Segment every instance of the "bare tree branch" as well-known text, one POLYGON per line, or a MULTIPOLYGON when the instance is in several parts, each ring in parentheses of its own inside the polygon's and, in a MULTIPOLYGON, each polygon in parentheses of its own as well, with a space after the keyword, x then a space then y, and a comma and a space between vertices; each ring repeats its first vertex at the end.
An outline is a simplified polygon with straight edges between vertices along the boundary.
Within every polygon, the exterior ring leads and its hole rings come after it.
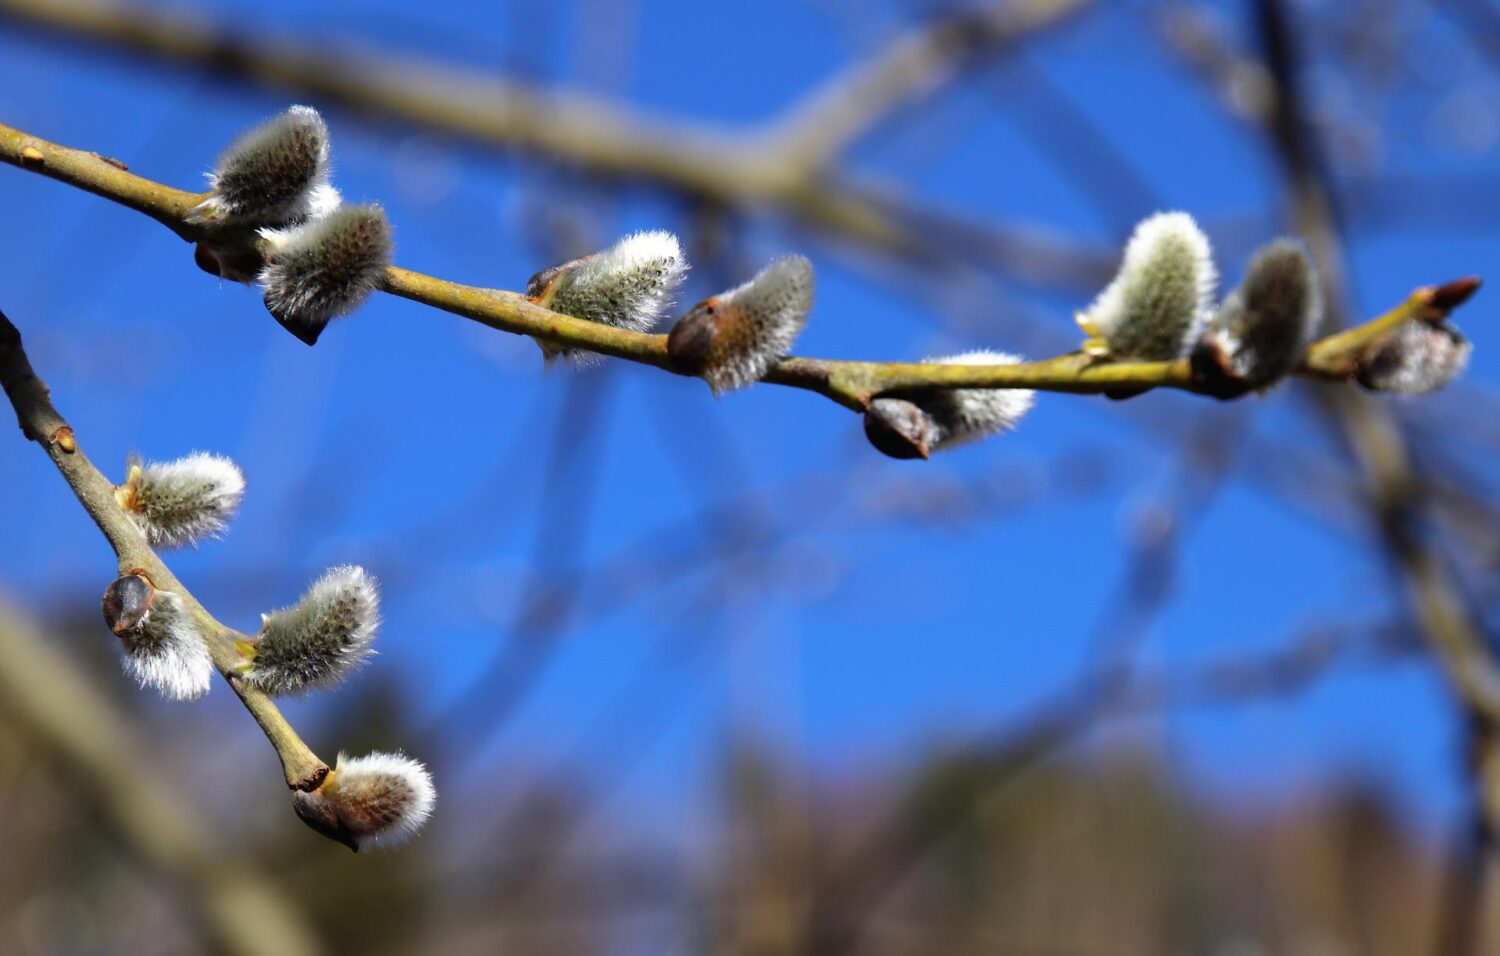
MULTIPOLYGON (((1091 252, 1048 240, 1033 231, 998 229, 925 208, 839 172, 803 162, 782 146, 783 137, 756 130, 738 133, 637 115, 620 105, 532 87, 442 65, 391 56, 342 52, 333 44, 256 38, 186 17, 136 6, 65 0, 0 0, 0 21, 314 99, 492 149, 543 157, 601 177, 662 185, 710 205, 773 210, 829 236, 906 258, 930 259, 938 236, 944 250, 1036 284, 1071 290, 1103 278, 1110 264, 1091 252)), ((813 94, 814 113, 845 109, 850 96, 877 100, 857 109, 868 118, 907 94, 913 55, 974 15, 939 18, 880 57, 858 83, 835 79, 826 94, 813 94)), ((991 39, 1018 38, 1028 25, 1039 28, 1059 18, 1082 0, 1029 0, 1007 28, 999 15, 987 15, 991 39)), ((845 124, 851 136, 868 120, 845 124)))
MULTIPOLYGON (((914 363, 885 363, 786 357, 775 363, 762 381, 813 391, 859 412, 878 394, 930 388, 1022 388, 1080 394, 1114 393, 1161 387, 1228 398, 1211 384, 1198 378, 1187 358, 1159 362, 1105 361, 1076 351, 1047 360, 1009 365, 953 365, 914 363)), ((463 285, 392 266, 386 272, 384 291, 499 329, 554 344, 630 360, 679 374, 668 357, 665 335, 641 333, 569 317, 536 305, 519 293, 463 285)), ((92 192, 150 216, 185 238, 245 243, 249 252, 261 254, 252 237, 186 221, 187 212, 205 195, 175 189, 135 175, 96 154, 60 146, 0 124, 0 161, 92 192)), ((1478 288, 1478 279, 1462 279, 1434 287, 1420 287, 1391 311, 1359 327, 1313 343, 1296 374, 1318 379, 1348 381, 1362 358, 1400 324, 1415 318, 1436 321, 1464 302, 1478 288)))
POLYGON ((34 372, 25 353, 18 329, 0 312, 0 383, 15 410, 23 435, 42 446, 115 553, 120 575, 143 572, 157 588, 176 593, 204 636, 214 664, 254 718, 278 754, 288 787, 304 791, 316 788, 330 770, 300 738, 268 695, 242 681, 236 668, 243 660, 234 643, 248 638, 213 618, 165 565, 148 544, 142 532, 117 502, 113 486, 84 455, 70 426, 53 405, 46 385, 34 372))
POLYGON ((987 53, 997 53, 1069 19, 1089 7, 1093 0, 1025 0, 1011 3, 990 3, 976 9, 960 8, 954 14, 924 22, 896 38, 868 59, 858 62, 805 97, 778 123, 771 134, 786 162, 813 170, 819 169, 897 109, 947 84, 971 61, 987 53))

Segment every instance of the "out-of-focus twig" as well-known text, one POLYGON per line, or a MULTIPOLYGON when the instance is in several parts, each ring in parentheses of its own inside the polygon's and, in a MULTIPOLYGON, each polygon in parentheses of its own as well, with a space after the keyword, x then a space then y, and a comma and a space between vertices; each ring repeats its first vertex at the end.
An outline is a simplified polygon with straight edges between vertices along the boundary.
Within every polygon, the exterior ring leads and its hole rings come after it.
MULTIPOLYGON (((1439 943, 1444 953, 1463 954, 1492 951, 1484 942, 1500 921, 1485 909, 1500 901, 1500 730, 1500 666, 1433 536, 1419 479, 1400 431, 1387 411, 1347 390, 1318 392, 1319 406, 1343 435, 1366 476, 1366 498, 1375 532, 1391 557, 1407 593, 1417 623, 1452 685, 1471 735, 1471 762, 1476 820, 1479 888, 1465 896, 1479 911, 1446 921, 1455 931, 1439 943)), ((1253 19, 1263 64, 1274 85, 1273 105, 1266 128, 1282 167, 1294 219, 1319 258, 1329 293, 1330 318, 1337 322, 1346 302, 1340 224, 1333 186, 1299 87, 1300 39, 1293 15, 1282 0, 1257 0, 1253 19)))
POLYGON ((25 735, 23 739, 77 781, 81 792, 131 852, 168 879, 190 905, 218 949, 244 956, 311 956, 320 951, 316 937, 290 899, 265 875, 248 865, 241 854, 226 852, 207 836, 203 824, 169 781, 151 770, 142 743, 130 732, 131 721, 59 654, 19 612, 0 603, 0 713, 25 735))
POLYGON ((1159 701, 1160 693, 1140 679, 1135 660, 1141 644, 1174 593, 1175 565, 1185 525, 1202 516, 1232 470, 1236 445, 1233 432, 1206 421, 1184 453, 1185 465, 1172 507, 1151 511, 1137 529, 1132 557, 1116 598, 1103 607, 1086 665, 1070 685, 1018 724, 964 749, 937 777, 896 798, 816 891, 810 908, 805 953, 820 956, 858 952, 864 934, 881 904, 990 794, 1033 767, 1059 753, 1102 721, 1159 701))
POLYGON ((857 62, 806 97, 777 122, 770 135, 783 162, 816 171, 898 109, 945 85, 978 56, 1002 52, 1023 39, 1034 39, 1042 29, 1058 25, 1090 6, 1092 0, 1021 0, 1017 2, 991 2, 975 8, 959 7, 955 13, 920 23, 884 45, 876 54, 857 62))
MULTIPOLYGON (((341 51, 337 44, 264 39, 141 5, 72 0, 0 0, 0 22, 268 87, 492 149, 543 157, 601 177, 655 183, 711 205, 753 210, 770 209, 832 237, 891 254, 928 260, 936 236, 952 235, 942 249, 1033 283, 1071 289, 1099 280, 1108 260, 1029 231, 1000 229, 934 211, 830 169, 809 167, 780 146, 783 136, 731 132, 637 115, 621 105, 532 87, 449 66, 391 56, 341 51)), ((869 117, 902 94, 910 80, 912 53, 933 44, 925 35, 947 36, 949 18, 938 18, 876 60, 867 77, 853 84, 836 78, 827 94, 812 94, 809 118, 880 91, 859 113, 869 117)), ((1028 23, 1039 29, 1081 5, 1084 0, 1028 0, 1012 15, 993 14, 992 40, 1017 39, 1028 23)), ((967 22, 974 14, 956 14, 950 19, 967 22)))

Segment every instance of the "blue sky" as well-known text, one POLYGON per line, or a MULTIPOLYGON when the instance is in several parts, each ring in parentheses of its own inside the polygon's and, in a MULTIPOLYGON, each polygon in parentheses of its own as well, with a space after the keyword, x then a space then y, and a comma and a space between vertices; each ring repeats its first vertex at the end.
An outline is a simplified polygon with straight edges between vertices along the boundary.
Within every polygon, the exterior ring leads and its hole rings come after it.
MULTIPOLYGON (((726 580, 722 566, 677 570, 625 606, 585 616, 514 723, 495 738, 467 733, 438 774, 550 765, 570 754, 607 775, 618 740, 661 734, 631 778, 623 806, 639 809, 705 801, 711 760, 732 727, 754 727, 806 765, 834 777, 891 765, 925 746, 994 728, 1068 682, 1126 571, 1131 528, 1172 497, 1183 472, 1174 428, 1243 428, 1242 455, 1295 444, 1315 459, 1340 455, 1295 388, 1230 407, 1170 394, 1123 404, 1049 394, 1017 433, 922 465, 884 461, 862 443, 858 419, 814 396, 766 386, 715 401, 701 384, 622 364, 579 376, 543 371, 533 344, 383 296, 307 348, 281 331, 249 289, 218 283, 191 266, 191 249, 149 220, 38 178, 0 169, 5 303, 92 457, 117 471, 131 450, 161 459, 204 448, 236 457, 250 478, 246 508, 227 539, 170 561, 210 608, 246 629, 334 562, 364 563, 383 580, 386 616, 377 663, 357 679, 394 683, 420 722, 441 711, 506 639, 531 573, 633 560, 644 534, 690 548, 706 533, 679 525, 706 506, 733 500, 747 528, 792 530, 783 546, 734 565, 719 611, 695 618, 705 582, 726 580), (553 436, 580 391, 592 392, 581 452, 552 469, 553 436), (657 676, 603 733, 599 715, 642 668, 657 676), (586 506, 550 509, 547 488, 561 485, 586 506), (1080 461, 1100 463, 1088 488, 1066 482, 1080 461)), ((1250 248, 1282 231, 1272 159, 1118 3, 1033 47, 1025 62, 1106 133, 1141 175, 1140 207, 1102 209, 1034 138, 1027 73, 997 64, 976 83, 884 124, 849 153, 850 166, 939 205, 1113 247, 1156 204, 1195 212, 1223 251, 1221 270, 1233 282, 1250 248)), ((853 19, 815 3, 710 4, 649 0, 629 15, 603 0, 567 5, 330 3, 271 1, 193 7, 261 30, 306 33, 594 91, 646 110, 734 128, 765 122, 901 21, 885 4, 853 19)), ((1160 752, 1188 780, 1249 806, 1347 771, 1384 780, 1436 819, 1456 806, 1457 736, 1442 685, 1428 665, 1414 661, 1343 671, 1288 701, 1170 713, 1100 737, 1160 752)), ((330 110, 338 183, 348 197, 385 203, 404 266, 475 284, 517 289, 547 260, 537 212, 558 208, 607 239, 635 228, 690 228, 681 204, 648 188, 593 192, 543 170, 330 110)), ((1185 530, 1174 603, 1152 627, 1144 661, 1175 673, 1220 656, 1268 651, 1320 623, 1388 617, 1401 606, 1389 576, 1356 530, 1279 498, 1240 471, 1185 530)), ((0 25, 0 116, 10 125, 125 159, 139 174, 192 188, 233 133, 290 104, 293 98, 68 47, 0 25)), ((743 227, 745 267, 780 251, 804 251, 819 267, 819 303, 798 352, 898 360, 977 346, 1023 351, 1070 339, 1070 312, 1087 300, 996 283, 991 306, 952 315, 935 292, 890 276, 858 253, 758 214, 743 227)), ((111 576, 107 552, 42 457, 13 439, 0 454, 0 584, 50 608, 93 601, 111 576)), ((1453 148, 1432 124, 1463 82, 1493 95, 1495 80, 1470 69, 1424 75, 1379 96, 1319 74, 1319 99, 1383 131, 1384 170, 1442 178, 1500 173, 1494 144, 1453 148)), ((1493 227, 1378 229, 1350 248, 1354 298, 1365 312, 1395 303, 1414 285, 1488 271, 1498 249, 1493 227)), ((1492 389, 1500 376, 1483 299, 1459 319, 1477 343, 1469 384, 1492 389)), ((336 695, 291 707, 321 751, 336 695)), ((1455 62, 1468 55, 1450 28, 1434 22, 1418 38, 1455 62)), ((715 292, 700 269, 686 297, 715 292)), ((85 655, 112 654, 104 629, 85 655)))

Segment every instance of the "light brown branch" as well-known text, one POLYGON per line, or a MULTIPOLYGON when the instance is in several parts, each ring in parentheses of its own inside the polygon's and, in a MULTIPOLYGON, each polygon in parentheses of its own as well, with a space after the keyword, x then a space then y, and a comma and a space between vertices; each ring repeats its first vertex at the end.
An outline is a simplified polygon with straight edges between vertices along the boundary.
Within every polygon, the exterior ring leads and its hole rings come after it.
MULTIPOLYGON (((943 250, 1036 284, 1074 290, 1109 267, 1095 253, 1048 240, 1035 232, 983 225, 925 207, 831 169, 810 169, 758 129, 743 133, 641 115, 622 105, 528 86, 441 64, 369 52, 349 53, 347 45, 258 37, 143 5, 71 0, 0 0, 0 21, 60 37, 262 86, 495 150, 546 158, 598 177, 658 184, 710 205, 754 211, 770 209, 830 237, 888 254, 930 260, 937 236, 948 236, 943 250)), ((1032 6, 1063 0, 1027 0, 1032 6)))
MULTIPOLYGON (((878 394, 926 388, 1019 388, 1086 394, 1165 388, 1225 397, 1208 384, 1196 379, 1187 359, 1163 362, 1105 362, 1076 352, 1054 358, 1012 365, 968 366, 915 363, 882 363, 797 357, 782 358, 765 376, 763 381, 813 391, 859 412, 878 394)), ((533 304, 518 293, 463 285, 391 266, 384 281, 387 292, 508 332, 674 371, 666 352, 666 336, 624 330, 563 315, 533 304)), ((231 240, 224 232, 187 222, 184 215, 204 194, 178 190, 125 171, 96 154, 70 149, 0 124, 0 161, 73 185, 146 214, 187 239, 231 240)), ((1440 286, 1419 288, 1393 310, 1363 326, 1313 344, 1298 373, 1308 378, 1347 380, 1364 354, 1400 323, 1413 318, 1436 320, 1461 303, 1477 288, 1478 280, 1460 280, 1440 286)))
POLYGON ((311 791, 330 770, 306 745, 267 695, 245 684, 236 674, 242 659, 233 642, 247 638, 211 616, 154 552, 137 526, 117 503, 113 486, 85 456, 71 428, 52 403, 47 385, 33 372, 17 328, 0 311, 0 382, 16 413, 23 435, 42 446, 115 553, 120 575, 142 571, 157 588, 176 593, 204 636, 213 662, 262 729, 280 759, 288 787, 311 791))
POLYGON ((1023 0, 1019 2, 991 3, 976 9, 960 8, 957 12, 919 24, 883 46, 876 54, 848 68, 808 95, 777 124, 770 136, 785 160, 814 171, 824 167, 842 149, 861 138, 892 112, 949 83, 967 64, 982 54, 999 52, 1061 23, 1090 6, 1093 0, 1023 0))

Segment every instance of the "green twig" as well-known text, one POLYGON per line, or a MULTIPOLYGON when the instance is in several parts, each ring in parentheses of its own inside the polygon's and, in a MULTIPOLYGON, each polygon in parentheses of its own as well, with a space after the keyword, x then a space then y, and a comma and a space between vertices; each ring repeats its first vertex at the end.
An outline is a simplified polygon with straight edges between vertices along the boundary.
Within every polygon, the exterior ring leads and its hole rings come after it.
POLYGON ((242 659, 234 644, 246 637, 213 618, 156 555, 135 523, 117 503, 113 485, 84 455, 71 428, 52 403, 47 385, 34 373, 15 325, 0 311, 0 384, 11 402, 24 436, 42 446, 115 552, 119 574, 143 573, 157 588, 177 594, 204 636, 213 662, 267 736, 280 758, 288 787, 311 791, 326 777, 329 768, 306 745, 267 695, 245 684, 236 674, 242 659))

